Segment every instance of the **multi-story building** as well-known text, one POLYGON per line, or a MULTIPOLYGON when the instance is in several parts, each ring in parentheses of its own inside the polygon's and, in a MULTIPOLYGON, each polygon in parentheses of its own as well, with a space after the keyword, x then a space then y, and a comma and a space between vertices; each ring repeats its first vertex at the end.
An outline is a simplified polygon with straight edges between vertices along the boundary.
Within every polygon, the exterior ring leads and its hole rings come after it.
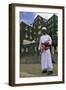
POLYGON ((21 55, 25 54, 24 55, 31 53, 29 54, 33 54, 33 52, 36 52, 36 48, 35 35, 36 35, 34 31, 34 28, 33 27, 28 25, 23 22, 21 22, 20 25, 20 51, 21 55))
POLYGON ((49 35, 52 37, 54 47, 55 46, 57 46, 57 42, 58 38, 57 40, 58 35, 57 37, 58 27, 58 16, 55 15, 55 14, 50 18, 48 19, 47 23, 47 27, 49 35))
POLYGON ((52 16, 52 17, 48 19, 47 23, 48 33, 50 33, 50 31, 55 31, 56 32, 57 31, 58 23, 58 17, 55 15, 52 16))
POLYGON ((21 35, 23 40, 25 40, 23 39, 31 41, 34 40, 34 31, 33 27, 32 27, 28 25, 23 22, 21 22, 20 27, 20 35, 21 33, 20 37, 21 35))
POLYGON ((35 19, 32 25, 27 25, 26 23, 22 22, 20 24, 20 53, 24 54, 22 55, 30 54, 28 55, 32 54, 33 55, 36 51, 37 53, 38 48, 37 50, 38 44, 38 40, 41 32, 41 28, 45 26, 45 28, 46 26, 48 30, 48 34, 52 37, 53 43, 53 45, 56 49, 58 37, 57 35, 58 29, 57 31, 58 27, 58 17, 55 15, 54 15, 47 20, 44 18, 38 15, 35 19))
POLYGON ((57 51, 58 38, 58 34, 57 36, 58 30, 58 16, 54 14, 51 18, 48 19, 47 24, 48 33, 52 38, 52 45, 54 49, 53 48, 53 52, 57 51))
POLYGON ((45 26, 46 28, 47 24, 47 20, 46 19, 41 17, 41 16, 38 15, 35 19, 33 23, 33 27, 35 31, 36 35, 36 39, 40 34, 41 32, 41 28, 45 26))
POLYGON ((45 26, 46 28, 47 26, 47 20, 39 15, 34 19, 33 25, 35 37, 35 39, 37 46, 36 44, 37 51, 37 55, 39 53, 38 50, 39 41, 41 34, 41 28, 45 26))

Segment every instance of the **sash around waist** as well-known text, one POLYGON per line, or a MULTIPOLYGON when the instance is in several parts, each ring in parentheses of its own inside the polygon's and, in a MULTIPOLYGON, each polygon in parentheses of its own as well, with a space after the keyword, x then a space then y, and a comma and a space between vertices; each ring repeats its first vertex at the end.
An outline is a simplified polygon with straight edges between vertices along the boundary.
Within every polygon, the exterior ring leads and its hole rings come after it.
POLYGON ((44 51, 45 50, 49 49, 50 46, 49 43, 41 43, 41 47, 44 51))

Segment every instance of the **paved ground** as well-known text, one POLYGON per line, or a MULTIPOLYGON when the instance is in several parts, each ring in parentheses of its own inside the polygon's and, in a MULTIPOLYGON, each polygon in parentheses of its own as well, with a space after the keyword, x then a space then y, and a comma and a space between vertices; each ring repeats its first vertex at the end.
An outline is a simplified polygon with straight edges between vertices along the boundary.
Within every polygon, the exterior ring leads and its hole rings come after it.
MULTIPOLYGON (((20 77, 36 77, 45 76, 49 76, 46 74, 42 73, 41 69, 41 65, 39 64, 20 64, 20 77)), ((57 74, 57 64, 53 64, 53 74, 50 76, 56 76, 57 74)))
MULTIPOLYGON (((22 56, 20 59, 20 77, 32 77, 36 76, 34 77, 43 76, 47 76, 47 74, 43 74, 41 70, 41 67, 40 62, 41 64, 40 54, 39 56, 36 54, 35 53, 32 57, 32 55, 28 56, 22 56)), ((57 64, 58 66, 57 61, 57 54, 53 54, 55 55, 52 55, 52 61, 54 62, 53 67, 53 72, 52 76, 58 75, 57 74, 57 64)))

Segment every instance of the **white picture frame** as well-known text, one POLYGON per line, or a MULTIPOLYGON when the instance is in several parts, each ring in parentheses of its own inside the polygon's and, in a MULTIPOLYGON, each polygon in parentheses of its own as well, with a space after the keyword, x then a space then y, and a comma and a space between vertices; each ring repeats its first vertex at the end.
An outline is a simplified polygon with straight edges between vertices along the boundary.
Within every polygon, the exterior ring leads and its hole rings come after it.
POLYGON ((41 5, 32 5, 28 4, 30 5, 26 4, 9 4, 9 85, 13 86, 28 85, 38 85, 47 84, 64 83, 64 7, 62 6, 57 6, 41 5), (44 77, 40 76, 40 79, 38 76, 34 77, 30 77, 24 78, 25 77, 20 77, 20 21, 19 12, 33 12, 38 13, 36 12, 45 13, 56 13, 58 16, 58 51, 57 49, 58 53, 58 72, 56 76, 46 76, 44 77))

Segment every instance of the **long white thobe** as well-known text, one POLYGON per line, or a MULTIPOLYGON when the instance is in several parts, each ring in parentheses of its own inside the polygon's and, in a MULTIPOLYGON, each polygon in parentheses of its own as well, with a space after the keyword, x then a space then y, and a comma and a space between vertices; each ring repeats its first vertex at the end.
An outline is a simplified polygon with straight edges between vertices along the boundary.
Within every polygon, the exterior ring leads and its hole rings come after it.
MULTIPOLYGON (((47 69, 45 70, 50 71, 53 69, 52 60, 51 56, 50 49, 46 49, 48 50, 43 50, 41 53, 41 69, 43 70, 47 69)), ((46 34, 47 35, 43 35, 40 37, 39 48, 40 51, 41 47, 41 43, 45 43, 47 40, 51 46, 52 42, 52 40, 50 36, 46 34)))

